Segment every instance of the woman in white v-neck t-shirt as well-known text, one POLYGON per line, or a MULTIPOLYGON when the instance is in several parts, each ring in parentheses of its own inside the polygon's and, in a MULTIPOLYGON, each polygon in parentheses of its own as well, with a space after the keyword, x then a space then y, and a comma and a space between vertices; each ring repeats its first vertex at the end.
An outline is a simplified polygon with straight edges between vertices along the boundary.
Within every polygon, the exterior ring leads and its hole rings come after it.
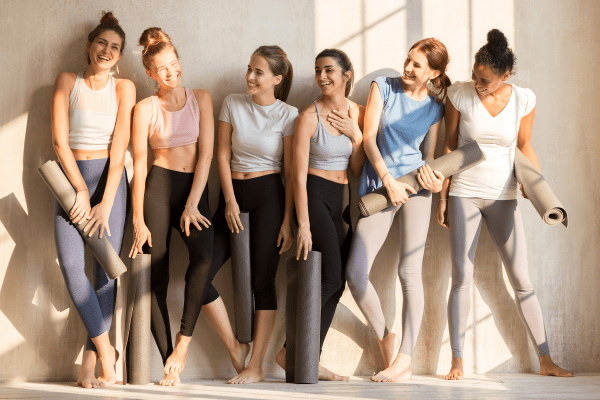
POLYGON ((487 158, 484 162, 445 181, 437 211, 438 224, 450 229, 450 242, 452 262, 452 284, 448 304, 448 321, 452 354, 452 367, 446 378, 450 380, 463 379, 463 347, 470 307, 470 289, 473 273, 473 264, 478 238, 484 218, 514 289, 518 311, 527 326, 527 330, 539 356, 541 375, 574 376, 569 372, 559 367, 551 360, 541 309, 529 277, 525 234, 517 198, 517 183, 514 171, 515 147, 519 149, 539 169, 536 154, 530 143, 531 133, 535 111, 535 96, 531 90, 505 83, 515 65, 515 58, 503 33, 496 29, 488 33, 488 42, 476 53, 471 82, 457 82, 448 89, 448 99, 445 112, 446 130, 444 154, 473 141, 477 141, 487 158))

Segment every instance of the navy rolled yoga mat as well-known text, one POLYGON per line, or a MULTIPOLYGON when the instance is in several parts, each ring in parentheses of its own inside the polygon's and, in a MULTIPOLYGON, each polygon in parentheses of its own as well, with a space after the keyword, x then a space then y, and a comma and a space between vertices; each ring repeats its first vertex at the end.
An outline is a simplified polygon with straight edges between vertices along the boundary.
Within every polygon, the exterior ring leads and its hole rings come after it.
MULTIPOLYGON (((81 230, 86 226, 87 222, 82 220, 79 224, 74 225, 110 279, 115 279, 128 270, 108 240, 106 234, 99 238, 98 231, 91 237, 81 230)), ((76 192, 67 178, 55 161, 48 161, 38 169, 38 171, 50 190, 66 213, 69 214, 76 200, 76 192)))
POLYGON ((286 267, 287 271, 286 327, 286 383, 318 383, 318 369, 319 361, 321 306, 321 252, 310 251, 306 260, 298 260, 294 257, 288 258, 286 267))
POLYGON ((131 262, 129 272, 129 284, 124 337, 123 341, 126 354, 124 358, 127 362, 124 368, 125 374, 124 382, 136 385, 150 384, 151 346, 152 337, 151 332, 151 254, 138 254, 131 262))
MULTIPOLYGON (((472 142, 453 151, 428 163, 432 170, 436 170, 442 173, 446 178, 475 166, 485 160, 485 156, 476 141, 472 142)), ((386 188, 382 186, 373 192, 360 198, 358 203, 361 214, 366 217, 374 214, 392 205, 388 197, 386 188)), ((395 180, 407 184, 417 191, 422 189, 418 182, 417 178, 418 168, 395 180)))
POLYGON ((234 298, 235 326, 236 337, 240 343, 248 343, 252 341, 253 331, 254 307, 254 302, 251 284, 250 234, 249 212, 240 212, 239 217, 244 229, 239 231, 239 233, 231 233, 231 256, 232 274, 234 298))

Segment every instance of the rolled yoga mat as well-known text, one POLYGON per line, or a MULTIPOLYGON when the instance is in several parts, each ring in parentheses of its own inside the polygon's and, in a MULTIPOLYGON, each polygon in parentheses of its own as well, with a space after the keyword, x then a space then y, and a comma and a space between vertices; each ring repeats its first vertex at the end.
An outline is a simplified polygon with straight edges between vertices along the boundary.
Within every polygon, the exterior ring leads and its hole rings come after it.
POLYGON ((320 346, 321 294, 321 252, 310 251, 306 260, 297 260, 293 257, 287 259, 287 274, 288 278, 286 308, 286 382, 299 384, 318 383, 318 371, 320 346))
MULTIPOLYGON (((106 234, 99 238, 97 230, 91 238, 83 230, 88 221, 83 219, 79 224, 74 225, 110 279, 114 279, 118 277, 127 270, 124 264, 108 240, 106 234)), ((71 209, 75 203, 76 193, 68 179, 55 161, 47 161, 38 171, 50 190, 66 213, 69 214, 71 209)))
POLYGON ((231 257, 234 300, 235 322, 236 337, 239 342, 244 343, 252 342, 254 311, 254 303, 251 282, 250 236, 249 212, 240 212, 239 217, 244 229, 239 231, 239 233, 231 233, 231 257))
POLYGON ((518 182, 522 184, 525 193, 538 213, 546 224, 551 225, 556 225, 561 223, 567 228, 568 222, 567 212, 542 175, 526 156, 518 149, 515 150, 515 172, 518 182))
POLYGON ((136 385, 150 384, 151 346, 152 337, 151 332, 151 254, 138 254, 131 262, 129 273, 129 285, 124 340, 124 347, 126 355, 123 359, 128 361, 124 367, 125 375, 124 382, 136 385))
MULTIPOLYGON (((428 163, 432 170, 436 170, 442 173, 446 178, 475 166, 485 160, 485 156, 477 143, 474 141, 428 163)), ((388 197, 386 188, 382 186, 373 192, 360 198, 358 203, 361 214, 366 217, 374 214, 392 205, 388 197)), ((407 184, 417 191, 422 189, 418 182, 417 178, 418 168, 395 180, 407 184)))

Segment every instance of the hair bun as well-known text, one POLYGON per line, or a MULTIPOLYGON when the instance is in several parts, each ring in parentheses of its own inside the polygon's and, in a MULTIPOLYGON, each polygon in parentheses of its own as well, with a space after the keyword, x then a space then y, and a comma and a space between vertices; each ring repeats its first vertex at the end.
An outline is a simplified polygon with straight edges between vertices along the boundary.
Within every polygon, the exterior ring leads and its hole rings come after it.
POLYGON ((139 40, 139 45, 143 46, 145 50, 149 47, 162 43, 170 44, 171 41, 168 35, 162 31, 162 29, 158 27, 153 27, 145 29, 139 40))
POLYGON ((102 16, 100 20, 100 24, 112 24, 117 25, 120 23, 119 22, 115 17, 112 12, 113 11, 104 12, 103 10, 102 15, 102 16))
POLYGON ((492 50, 505 51, 508 47, 508 42, 506 37, 499 29, 493 29, 488 32, 487 37, 488 44, 492 50))

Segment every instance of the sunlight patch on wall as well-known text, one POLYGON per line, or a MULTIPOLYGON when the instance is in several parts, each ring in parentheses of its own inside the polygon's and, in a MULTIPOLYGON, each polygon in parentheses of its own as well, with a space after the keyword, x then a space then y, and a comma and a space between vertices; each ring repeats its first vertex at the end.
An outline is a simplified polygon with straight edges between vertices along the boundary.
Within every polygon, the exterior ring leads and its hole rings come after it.
POLYGON ((12 193, 14 193, 26 213, 28 213, 23 187, 21 179, 15 179, 15 177, 21 177, 23 172, 23 163, 14 163, 14 160, 22 160, 23 158, 25 136, 28 118, 28 113, 26 112, 0 127, 0 149, 5 156, 0 157, 0 182, 3 182, 0 186, 0 199, 12 193))

